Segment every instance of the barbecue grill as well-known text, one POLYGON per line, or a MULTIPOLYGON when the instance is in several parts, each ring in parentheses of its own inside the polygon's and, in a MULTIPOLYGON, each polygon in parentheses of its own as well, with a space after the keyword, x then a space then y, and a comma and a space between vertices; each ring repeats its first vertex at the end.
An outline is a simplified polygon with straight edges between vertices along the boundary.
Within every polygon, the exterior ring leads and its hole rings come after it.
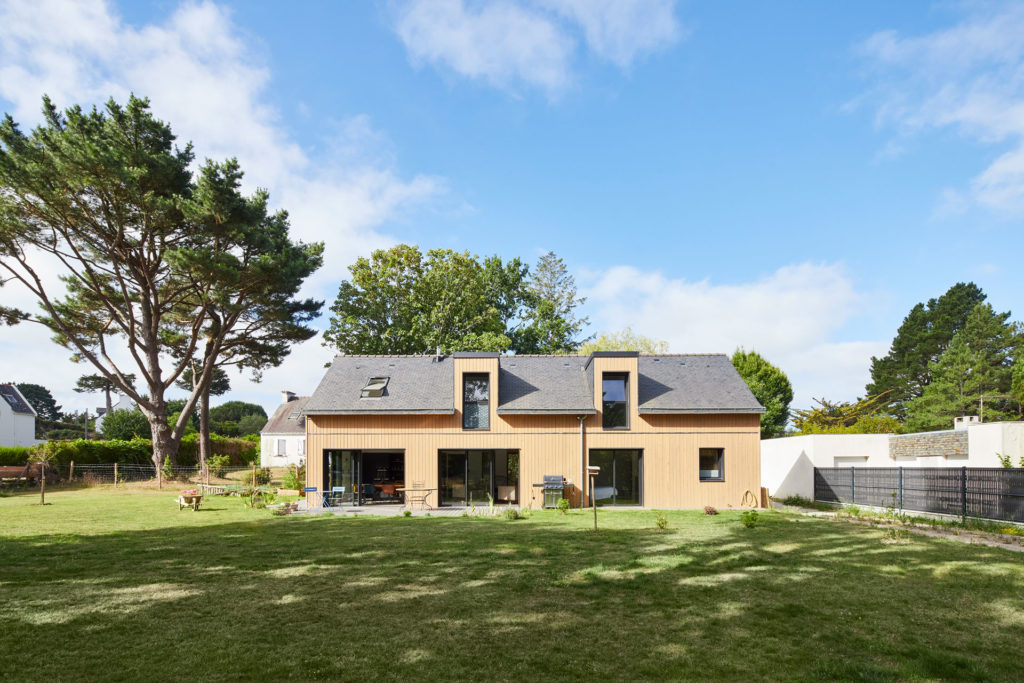
POLYGON ((544 475, 542 483, 533 485, 543 489, 543 508, 557 508, 558 501, 564 497, 564 490, 566 485, 564 477, 560 475, 544 475))

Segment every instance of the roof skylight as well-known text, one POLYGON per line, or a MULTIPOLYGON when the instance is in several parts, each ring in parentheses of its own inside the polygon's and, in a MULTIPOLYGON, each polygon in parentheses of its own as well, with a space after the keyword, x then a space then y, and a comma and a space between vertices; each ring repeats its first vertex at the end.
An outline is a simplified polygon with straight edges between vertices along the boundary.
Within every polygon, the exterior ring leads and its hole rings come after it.
POLYGON ((373 377, 369 379, 367 383, 361 391, 361 398, 375 398, 382 397, 389 380, 389 377, 373 377))

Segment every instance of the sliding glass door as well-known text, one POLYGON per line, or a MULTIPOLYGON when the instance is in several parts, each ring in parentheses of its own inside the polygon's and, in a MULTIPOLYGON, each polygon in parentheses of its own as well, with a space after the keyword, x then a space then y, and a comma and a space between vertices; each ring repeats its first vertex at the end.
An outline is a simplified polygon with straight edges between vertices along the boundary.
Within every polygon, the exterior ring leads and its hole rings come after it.
POLYGON ((332 503, 358 503, 358 484, 361 478, 360 469, 361 461, 360 452, 348 450, 326 450, 324 454, 325 475, 324 480, 324 494, 331 494, 332 503), (344 491, 334 491, 340 488, 344 491))
POLYGON ((634 449, 618 449, 614 450, 590 450, 590 465, 599 467, 600 471, 595 479, 593 493, 597 506, 614 505, 642 505, 641 489, 642 473, 642 451, 634 449))
POLYGON ((439 490, 442 503, 474 505, 487 504, 492 501, 496 503, 518 503, 518 451, 494 450, 475 450, 453 451, 439 451, 439 490))

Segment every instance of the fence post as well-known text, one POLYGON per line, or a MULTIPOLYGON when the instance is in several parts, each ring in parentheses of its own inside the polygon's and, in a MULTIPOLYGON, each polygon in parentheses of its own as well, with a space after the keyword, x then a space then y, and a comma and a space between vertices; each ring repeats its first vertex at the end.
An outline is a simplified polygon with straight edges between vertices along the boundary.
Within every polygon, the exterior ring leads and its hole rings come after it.
POLYGON ((257 484, 256 479, 256 464, 254 461, 253 465, 252 480, 252 486, 255 488, 257 484))
POLYGON ((967 469, 965 465, 961 469, 961 506, 962 516, 965 520, 967 516, 966 486, 966 481, 967 469))
POLYGON ((74 467, 74 461, 72 460, 70 461, 69 478, 69 482, 70 484, 73 479, 74 467))
POLYGON ((851 474, 851 503, 855 503, 855 466, 850 466, 851 474))
POLYGON ((114 485, 116 488, 118 481, 118 464, 116 461, 114 464, 114 485))
POLYGON ((903 501, 904 475, 903 468, 902 466, 898 468, 898 500, 899 502, 898 506, 901 513, 903 509, 903 501))

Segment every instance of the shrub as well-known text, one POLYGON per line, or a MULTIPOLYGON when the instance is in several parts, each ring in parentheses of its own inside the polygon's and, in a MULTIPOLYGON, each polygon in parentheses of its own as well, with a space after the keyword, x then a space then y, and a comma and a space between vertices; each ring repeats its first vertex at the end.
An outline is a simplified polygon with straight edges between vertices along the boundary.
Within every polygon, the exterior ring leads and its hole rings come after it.
POLYGON ((712 506, 709 505, 704 507, 704 513, 707 515, 717 515, 718 513, 717 509, 712 506))
POLYGON ((403 516, 406 517, 410 517, 413 515, 412 514, 411 510, 404 510, 403 512, 403 516))
POLYGON ((289 468, 282 481, 282 488, 289 489, 297 489, 301 490, 304 486, 305 478, 305 466, 298 468, 298 475, 293 468, 289 468))
POLYGON ((211 476, 218 478, 223 478, 226 472, 226 468, 230 465, 231 458, 227 455, 212 455, 207 460, 207 466, 211 476))
POLYGON ((0 447, 0 466, 13 466, 24 465, 28 462, 29 452, 29 447, 24 447, 14 446, 12 447, 0 447))
POLYGON ((655 511, 655 525, 658 529, 663 530, 668 529, 668 518, 667 514, 663 511, 657 510, 659 511, 655 511))
POLYGON ((562 498, 557 501, 557 508, 562 515, 566 515, 569 509, 570 505, 568 499, 562 498))
POLYGON ((105 416, 102 423, 102 431, 105 438, 112 440, 131 440, 137 438, 151 437, 151 429, 148 421, 141 411, 136 408, 128 410, 115 410, 105 416))
POLYGON ((512 521, 517 520, 521 518, 519 511, 515 508, 510 507, 503 510, 503 517, 507 520, 512 521))
POLYGON ((255 472, 250 471, 245 473, 241 480, 244 484, 252 486, 257 486, 269 484, 271 480, 271 472, 269 468, 260 468, 255 470, 255 472))
POLYGON ((171 460, 166 455, 161 469, 162 471, 162 476, 165 481, 172 480, 174 479, 174 475, 173 466, 171 460))
POLYGON ((751 510, 741 513, 741 521, 746 528, 755 528, 759 523, 759 515, 757 511, 751 510))
POLYGON ((790 495, 780 501, 785 505, 801 507, 813 507, 813 501, 800 495, 790 495))
MULTIPOLYGON (((211 457, 215 455, 227 455, 230 459, 230 465, 237 466, 249 465, 258 460, 258 442, 253 442, 248 439, 227 438, 211 433, 211 457)), ((193 465, 198 462, 198 447, 199 435, 194 433, 182 437, 178 455, 178 464, 184 466, 193 465)))

